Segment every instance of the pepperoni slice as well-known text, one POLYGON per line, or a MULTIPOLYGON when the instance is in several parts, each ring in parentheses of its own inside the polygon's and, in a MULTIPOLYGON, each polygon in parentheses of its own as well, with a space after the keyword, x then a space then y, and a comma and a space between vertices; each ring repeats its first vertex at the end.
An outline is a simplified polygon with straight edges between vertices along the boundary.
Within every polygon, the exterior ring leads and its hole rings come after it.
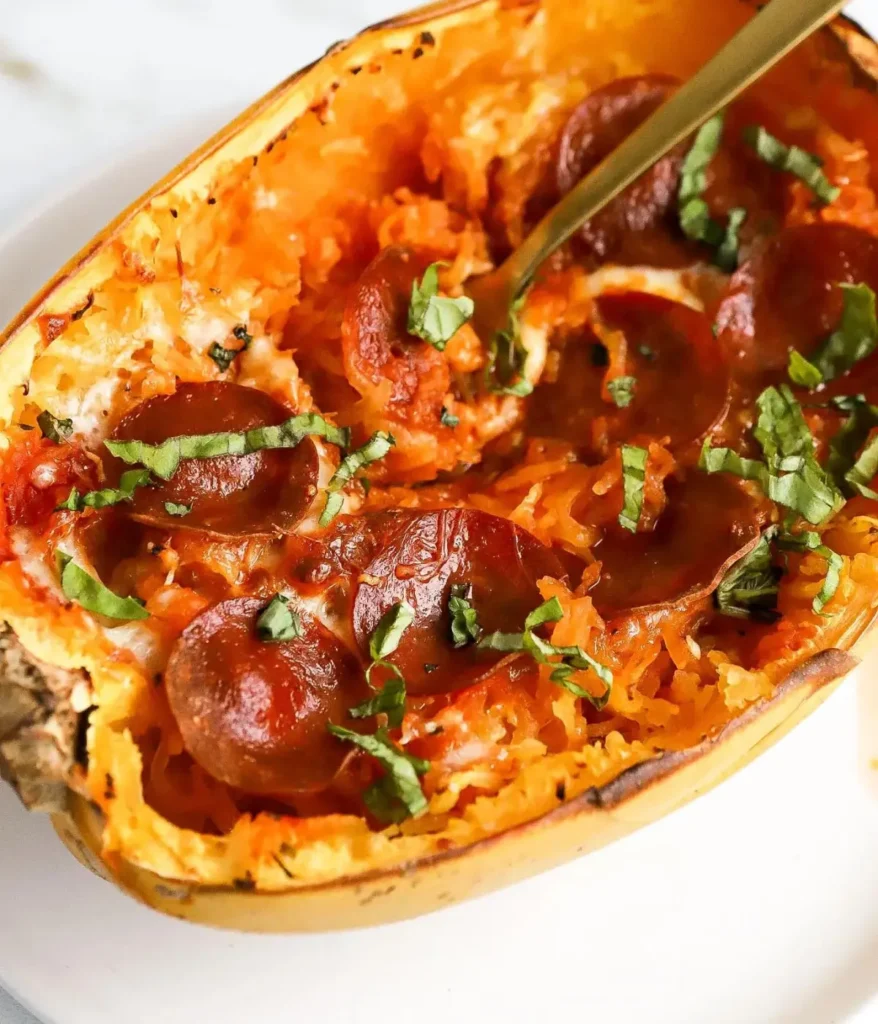
POLYGON ((381 251, 365 269, 345 310, 342 331, 342 345, 345 374, 354 388, 362 394, 374 393, 376 387, 386 382, 389 386, 386 401, 388 415, 419 426, 438 426, 443 399, 450 386, 450 372, 445 356, 423 340, 407 334, 407 320, 413 282, 422 275, 428 264, 426 257, 399 246, 392 246, 381 251))
POLYGON ((839 284, 866 284, 878 290, 878 239, 857 228, 842 224, 819 223, 786 228, 772 240, 763 243, 750 259, 735 272, 717 314, 718 340, 734 369, 765 382, 785 372, 790 350, 794 347, 807 356, 837 327, 844 302, 839 284))
MULTIPOLYGON (((193 529, 233 536, 290 532, 302 518, 316 493, 319 465, 318 452, 311 438, 306 438, 296 448, 259 451, 248 455, 183 460, 170 481, 157 481, 155 486, 138 488, 129 509, 132 516, 143 522, 167 527, 193 529), (191 505, 191 511, 182 517, 169 514, 164 504, 191 505)), ((147 399, 123 417, 111 436, 115 440, 137 440, 157 444, 173 436, 244 430, 282 423, 292 415, 285 407, 264 392, 228 382, 182 383, 173 394, 147 399)), ((110 456, 106 459, 107 477, 113 485, 127 467, 110 456)))
MULTIPOLYGON (((595 263, 611 261, 626 264, 682 265, 692 261, 695 250, 686 244, 676 225, 676 202, 680 165, 688 146, 682 142, 602 210, 583 225, 576 236, 577 246, 585 257, 595 263)), ((582 177, 596 166, 665 101, 679 84, 674 77, 652 74, 618 79, 588 95, 571 113, 561 136, 556 168, 556 185, 560 195, 567 193, 582 177)))
POLYGON ((284 642, 262 642, 254 627, 265 602, 257 598, 234 598, 208 608, 185 629, 175 644, 165 673, 166 692, 186 749, 205 770, 220 780, 251 793, 279 794, 321 790, 331 783, 350 752, 327 732, 328 722, 350 725, 347 709, 369 696, 359 661, 320 623, 300 611, 302 637, 284 642))
POLYGON ((669 481, 667 487, 668 505, 653 531, 633 534, 614 524, 594 550, 595 557, 601 562, 601 576, 590 592, 598 613, 611 617, 636 608, 705 597, 713 590, 728 566, 743 555, 758 542, 765 507, 753 499, 736 480, 726 475, 693 472, 683 482, 669 481))
POLYGON ((601 296, 596 303, 599 318, 607 329, 623 333, 626 347, 626 373, 634 377, 633 398, 625 409, 604 398, 602 388, 606 367, 598 365, 604 352, 593 332, 567 341, 556 382, 540 386, 529 412, 529 433, 563 438, 581 445, 592 436, 594 419, 606 417, 608 440, 619 440, 637 435, 668 436, 677 448, 702 437, 726 414, 730 379, 706 315, 677 302, 647 294, 628 292, 601 296))
POLYGON ((504 655, 494 651, 480 651, 473 644, 456 649, 452 645, 448 607, 451 584, 467 583, 472 587, 471 601, 484 631, 520 632, 526 615, 543 601, 536 584, 541 577, 567 578, 559 558, 532 535, 504 518, 471 509, 445 509, 436 511, 396 510, 366 515, 356 522, 368 539, 361 550, 372 552, 361 572, 352 610, 353 627, 357 641, 364 653, 382 616, 395 604, 405 600, 415 611, 415 620, 403 634, 397 651, 388 658, 403 672, 409 693, 416 695, 444 693, 472 684, 504 655))

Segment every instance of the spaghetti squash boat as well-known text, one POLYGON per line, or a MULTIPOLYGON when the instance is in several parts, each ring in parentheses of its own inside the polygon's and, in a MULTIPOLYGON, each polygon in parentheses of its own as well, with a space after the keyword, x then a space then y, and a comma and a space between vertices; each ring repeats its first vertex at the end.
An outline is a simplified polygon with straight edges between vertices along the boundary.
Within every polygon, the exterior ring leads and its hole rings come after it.
POLYGON ((476 336, 466 284, 502 260, 538 218, 755 13, 742 0, 480 2, 440 4, 371 29, 271 92, 125 212, 47 285, 6 332, 0 356, 2 451, 0 769, 30 807, 49 811, 62 838, 87 865, 145 902, 179 917, 250 930, 325 929, 409 916, 489 889, 602 844, 679 805, 735 770, 821 701, 848 670, 878 608, 878 322, 878 114, 871 43, 846 21, 825 28, 589 222, 547 263, 496 339, 476 336))

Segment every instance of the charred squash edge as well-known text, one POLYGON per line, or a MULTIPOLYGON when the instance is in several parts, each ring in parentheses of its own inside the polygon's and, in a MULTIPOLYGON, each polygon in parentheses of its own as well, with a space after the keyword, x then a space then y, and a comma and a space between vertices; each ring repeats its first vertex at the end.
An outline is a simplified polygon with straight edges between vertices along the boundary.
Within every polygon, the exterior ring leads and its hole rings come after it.
MULTIPOLYGON (((7 628, 0 638, 0 687, 25 694, 19 717, 0 721, 0 776, 16 782, 26 804, 50 811, 56 832, 81 863, 141 901, 170 915, 200 923, 257 932, 314 931, 370 925, 415 916, 497 888, 606 844, 694 799, 751 761, 824 701, 876 640, 875 616, 850 635, 851 653, 835 648, 818 653, 789 674, 771 699, 754 704, 714 736, 687 750, 667 753, 626 770, 608 784, 592 788, 539 817, 490 838, 394 868, 283 892, 263 893, 166 879, 117 857, 108 862, 101 857, 102 816, 99 809, 75 790, 78 770, 73 754, 76 716, 69 707, 70 695, 81 674, 49 666, 30 655, 7 628), (16 764, 24 745, 36 739, 40 748, 45 782, 29 782, 16 764), (41 725, 60 710, 64 722, 63 735, 47 735, 41 725), (46 698, 28 699, 36 679, 45 682, 46 698)), ((127 208, 72 259, 24 307, 0 336, 2 346, 41 313, 76 309, 89 295, 88 264, 143 205, 173 188, 181 179, 197 170, 205 181, 226 155, 234 159, 234 143, 249 126, 263 146, 283 131, 290 112, 281 119, 271 116, 278 101, 327 59, 339 70, 355 66, 360 49, 368 57, 368 41, 377 32, 411 35, 417 29, 447 27, 463 17, 487 18, 503 6, 538 7, 538 0, 443 0, 378 23, 349 40, 333 44, 319 60, 286 79, 221 130, 127 208)), ((857 23, 842 15, 825 28, 855 67, 858 84, 878 93, 878 46, 857 23)))

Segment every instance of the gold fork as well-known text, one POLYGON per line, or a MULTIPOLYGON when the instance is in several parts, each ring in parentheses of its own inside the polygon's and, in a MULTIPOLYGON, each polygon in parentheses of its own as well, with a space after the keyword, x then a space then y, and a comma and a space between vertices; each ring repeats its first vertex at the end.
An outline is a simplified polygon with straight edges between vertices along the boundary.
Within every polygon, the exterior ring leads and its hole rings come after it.
POLYGON ((664 155, 717 112, 843 6, 845 0, 770 0, 721 50, 551 209, 500 267, 468 284, 467 289, 475 304, 473 323, 482 340, 487 342, 508 325, 510 307, 530 283, 542 262, 581 226, 664 155))

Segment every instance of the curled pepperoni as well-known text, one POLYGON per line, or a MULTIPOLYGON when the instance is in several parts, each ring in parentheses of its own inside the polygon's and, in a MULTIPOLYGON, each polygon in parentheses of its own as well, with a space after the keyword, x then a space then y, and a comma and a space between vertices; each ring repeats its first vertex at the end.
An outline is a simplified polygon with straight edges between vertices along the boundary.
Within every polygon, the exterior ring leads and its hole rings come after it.
POLYGON ((761 244, 752 257, 735 272, 717 315, 718 339, 733 369, 766 382, 785 372, 790 350, 796 348, 807 357, 838 325, 844 301, 839 284, 866 284, 878 290, 878 239, 857 228, 842 224, 820 223, 786 228, 774 238, 761 244))
POLYGON ((521 632, 525 616, 543 601, 536 584, 541 577, 565 578, 564 568, 554 552, 509 520, 476 510, 448 509, 432 511, 400 510, 370 514, 357 521, 368 536, 362 549, 372 551, 360 574, 352 614, 355 637, 364 653, 382 616, 397 602, 406 601, 415 611, 415 620, 403 634, 398 649, 389 658, 404 674, 411 695, 444 693, 473 683, 504 655, 494 651, 479 651, 473 643, 457 649, 452 645, 448 605, 452 584, 469 584, 472 588, 471 601, 483 631, 521 632))
POLYGON ((706 315, 665 298, 634 292, 602 295, 595 304, 603 326, 624 336, 626 374, 634 377, 633 396, 628 407, 620 408, 603 396, 605 370, 603 346, 591 331, 567 341, 556 381, 539 386, 529 412, 529 430, 533 434, 563 438, 588 447, 597 416, 606 418, 606 439, 613 441, 640 435, 669 438, 676 448, 703 437, 724 415, 728 406, 729 376, 706 315))
MULTIPOLYGON (((183 460, 171 479, 136 489, 132 504, 125 506, 137 520, 166 527, 195 529, 231 536, 290 532, 302 518, 316 493, 320 459, 313 441, 308 437, 295 448, 258 451, 247 455, 183 460), (169 514, 165 504, 191 506, 191 511, 181 517, 169 514)), ((156 445, 173 436, 237 431, 280 424, 292 415, 285 407, 262 391, 228 382, 182 383, 173 394, 147 399, 123 417, 111 436, 115 440, 139 440, 156 445)), ((113 486, 127 467, 110 456, 106 461, 108 479, 113 486)))
MULTIPOLYGON (((611 261, 629 265, 641 263, 665 265, 681 265, 692 261, 694 249, 687 247, 676 225, 676 202, 680 167, 687 145, 683 143, 673 149, 601 211, 581 227, 576 238, 578 249, 595 263, 611 261)), ((588 95, 572 112, 563 131, 557 156, 556 181, 559 194, 564 195, 607 156, 669 97, 679 83, 667 75, 652 74, 615 80, 588 95)))
POLYGON ((342 331, 342 344, 345 373, 350 383, 362 394, 374 392, 376 387, 387 381, 389 388, 386 399, 388 415, 419 426, 438 426, 443 400, 449 389, 450 373, 445 356, 423 340, 407 333, 407 320, 413 282, 422 276, 428 261, 422 256, 400 246, 392 246, 381 251, 365 269, 345 310, 342 331))
POLYGON ((256 634, 256 619, 266 603, 257 598, 235 598, 210 607, 190 624, 175 643, 165 674, 166 692, 186 749, 208 773, 229 784, 252 793, 280 794, 321 790, 331 783, 349 754, 346 748, 327 732, 327 723, 350 724, 346 711, 368 695, 363 672, 356 658, 320 623, 300 611, 302 637, 284 642, 263 642, 256 634))
POLYGON ((715 587, 727 567, 757 543, 767 507, 758 502, 735 480, 727 475, 692 472, 683 482, 669 481, 666 488, 669 503, 652 531, 633 534, 614 524, 594 549, 594 555, 601 563, 601 576, 589 593, 599 614, 611 616, 634 609, 707 596, 715 587))

